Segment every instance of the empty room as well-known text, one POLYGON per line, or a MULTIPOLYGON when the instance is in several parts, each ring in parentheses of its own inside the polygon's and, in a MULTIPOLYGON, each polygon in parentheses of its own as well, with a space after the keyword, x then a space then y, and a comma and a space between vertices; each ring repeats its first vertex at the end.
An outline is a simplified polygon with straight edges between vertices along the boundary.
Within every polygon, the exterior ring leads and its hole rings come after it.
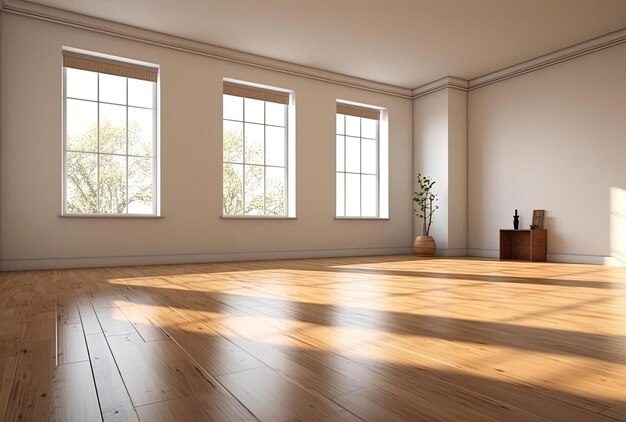
POLYGON ((264 422, 329 421, 626 421, 626 0, 498 0, 330 1, 0 0, 0 421, 260 421, 264 422))

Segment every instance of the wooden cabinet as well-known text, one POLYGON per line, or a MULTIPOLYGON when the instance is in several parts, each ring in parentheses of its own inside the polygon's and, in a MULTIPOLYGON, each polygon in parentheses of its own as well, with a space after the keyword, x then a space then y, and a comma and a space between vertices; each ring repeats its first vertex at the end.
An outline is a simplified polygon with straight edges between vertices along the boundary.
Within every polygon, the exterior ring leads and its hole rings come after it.
POLYGON ((542 262, 546 261, 547 245, 547 230, 543 229, 537 229, 535 230, 500 230, 500 259, 509 260, 525 260, 535 262, 542 262))

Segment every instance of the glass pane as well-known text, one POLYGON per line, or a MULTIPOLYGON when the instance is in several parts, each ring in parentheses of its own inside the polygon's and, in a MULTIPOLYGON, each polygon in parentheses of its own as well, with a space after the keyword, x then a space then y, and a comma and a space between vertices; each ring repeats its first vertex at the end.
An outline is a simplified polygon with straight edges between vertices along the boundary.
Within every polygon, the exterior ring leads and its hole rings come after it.
POLYGON ((150 157, 153 155, 154 133, 153 110, 147 109, 128 107, 128 154, 146 157, 150 157))
POLYGON ((361 216, 368 217, 377 217, 377 185, 376 176, 370 175, 363 175, 361 181, 361 216))
POLYGON ((104 102, 120 104, 126 105, 126 82, 127 78, 119 76, 99 73, 99 101, 104 102))
POLYGON ((243 215, 243 165, 225 163, 223 169, 223 210, 225 215, 243 215))
POLYGON ((72 68, 66 68, 66 95, 67 97, 84 99, 97 101, 98 97, 97 98, 98 85, 97 83, 98 73, 72 68))
POLYGON ((264 125, 245 123, 245 162, 248 164, 264 164, 264 125))
POLYGON ((224 161, 228 162, 243 163, 243 123, 224 120, 223 123, 223 135, 224 161))
POLYGON ((377 126, 378 121, 372 119, 362 118, 361 121, 362 126, 361 128, 362 130, 361 137, 373 139, 377 139, 377 126))
POLYGON ((133 106, 149 108, 152 108, 154 104, 153 100, 155 83, 148 81, 130 78, 128 78, 128 104, 133 106))
POLYGON ((244 190, 245 200, 245 215, 264 215, 264 166, 253 166, 245 165, 245 186, 244 190))
POLYGON ((336 133, 339 134, 345 134, 345 115, 341 114, 337 114, 336 117, 336 133))
POLYGON ((153 214, 153 158, 144 158, 128 157, 128 213, 133 214, 153 214))
POLYGON ((266 158, 266 165, 285 166, 285 128, 266 126, 266 137, 265 142, 266 152, 265 150, 266 158))
POLYGON ((346 172, 360 172, 360 139, 352 137, 346 137, 346 148, 345 152, 346 156, 346 172))
POLYGON ((345 136, 336 136, 336 171, 345 171, 344 165, 345 163, 345 136))
POLYGON ((107 104, 100 104, 99 139, 99 151, 102 153, 126 154, 126 107, 107 104))
POLYGON ((68 152, 66 156, 66 209, 68 213, 97 213, 97 203, 98 199, 97 190, 97 154, 79 153, 68 152))
POLYGON ((370 139, 362 139, 361 144, 361 173, 377 174, 377 141, 370 139))
POLYGON ((356 174, 345 174, 346 182, 345 186, 346 192, 346 216, 360 216, 360 175, 356 174))
POLYGON ((235 96, 227 95, 223 95, 223 118, 231 120, 243 121, 243 98, 235 96))
POLYGON ((266 124, 280 126, 284 127, 285 123, 286 105, 270 102, 266 102, 266 124))
POLYGON ((99 213, 112 213, 116 214, 125 213, 127 202, 126 175, 126 156, 119 156, 101 154, 99 158, 99 213))
POLYGON ((285 205, 286 201, 285 188, 285 172, 284 168, 278 168, 266 167, 266 200, 265 198, 266 215, 280 215, 282 216, 286 215, 286 210, 285 205))
POLYGON ((346 118, 346 135, 359 137, 360 135, 360 120, 362 120, 358 117, 353 116, 349 115, 346 115, 345 120, 346 118))
POLYGON ((93 102, 78 100, 67 99, 66 106, 66 146, 67 150, 82 151, 97 152, 97 103, 93 102))
POLYGON ((345 215, 345 198, 344 196, 345 192, 344 187, 345 189, 345 174, 337 172, 336 175, 336 215, 340 217, 345 215))
POLYGON ((255 123, 264 123, 264 101, 254 99, 246 98, 244 99, 245 105, 245 121, 255 123))

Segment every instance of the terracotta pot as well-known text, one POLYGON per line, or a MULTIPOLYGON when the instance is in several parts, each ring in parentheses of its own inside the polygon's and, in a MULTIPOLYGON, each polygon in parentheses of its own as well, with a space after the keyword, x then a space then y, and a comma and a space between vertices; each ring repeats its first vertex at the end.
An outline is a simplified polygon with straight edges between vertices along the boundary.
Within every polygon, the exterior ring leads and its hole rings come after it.
POLYGON ((434 238, 431 236, 418 236, 415 240, 413 246, 413 254, 420 256, 433 256, 435 252, 436 248, 436 244, 434 238))

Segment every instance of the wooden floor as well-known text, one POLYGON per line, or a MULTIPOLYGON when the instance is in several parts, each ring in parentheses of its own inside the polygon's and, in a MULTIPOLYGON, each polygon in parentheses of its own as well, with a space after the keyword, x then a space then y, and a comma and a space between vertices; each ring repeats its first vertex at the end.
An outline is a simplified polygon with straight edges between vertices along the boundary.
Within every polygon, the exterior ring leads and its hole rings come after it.
POLYGON ((603 421, 626 420, 626 268, 458 259, 420 260, 410 256, 380 257, 19 272, 0 274, 0 419, 7 421, 291 421, 603 421))

